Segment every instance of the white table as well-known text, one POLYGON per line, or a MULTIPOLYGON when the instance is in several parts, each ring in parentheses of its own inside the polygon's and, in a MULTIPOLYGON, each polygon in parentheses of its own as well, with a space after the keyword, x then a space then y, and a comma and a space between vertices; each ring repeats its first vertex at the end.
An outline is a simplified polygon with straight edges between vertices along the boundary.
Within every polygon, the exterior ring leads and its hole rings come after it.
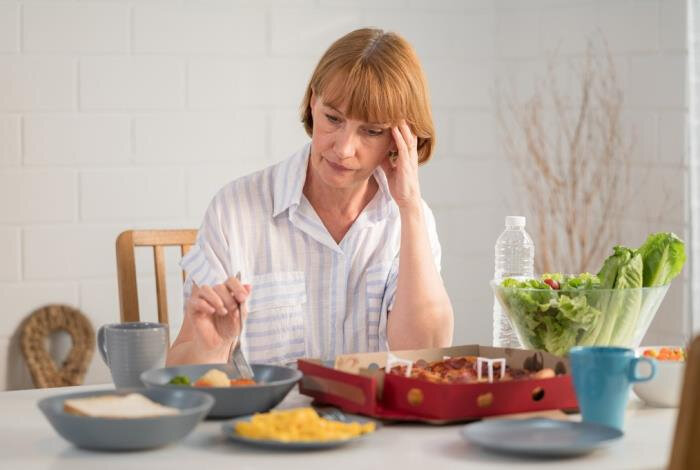
MULTIPOLYGON (((53 389, 0 392, 0 469, 56 469, 79 470, 125 469, 170 470, 186 468, 201 470, 292 469, 357 470, 371 469, 432 470, 456 468, 483 469, 525 468, 578 469, 592 470, 657 469, 665 468, 669 457, 677 409, 648 409, 635 400, 631 401, 626 419, 626 435, 610 446, 583 457, 563 460, 522 459, 486 453, 462 440, 458 433, 460 425, 442 426, 407 424, 387 425, 368 439, 337 449, 307 452, 268 451, 228 442, 221 433, 221 421, 203 421, 185 440, 160 449, 139 452, 119 453, 90 452, 76 448, 58 436, 36 406, 37 401, 41 398, 71 391, 105 389, 107 385, 53 389)), ((310 400, 294 391, 282 402, 281 407, 305 406, 310 400)), ((559 412, 549 412, 550 417, 559 412)))

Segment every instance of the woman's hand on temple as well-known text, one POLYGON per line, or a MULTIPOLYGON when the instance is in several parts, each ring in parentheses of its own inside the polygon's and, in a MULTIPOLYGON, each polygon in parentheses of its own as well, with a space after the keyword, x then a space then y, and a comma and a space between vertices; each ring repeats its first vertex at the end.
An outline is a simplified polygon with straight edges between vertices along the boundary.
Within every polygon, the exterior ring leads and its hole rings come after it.
POLYGON ((392 135, 397 151, 395 158, 388 157, 381 163, 386 174, 391 194, 399 208, 410 207, 420 207, 421 201, 418 173, 417 137, 413 134, 405 120, 402 120, 399 125, 391 128, 392 135))
POLYGON ((247 284, 241 284, 239 280, 234 277, 229 277, 224 283, 213 286, 193 286, 191 294, 185 306, 185 314, 190 317, 194 330, 194 341, 198 349, 205 351, 228 351, 240 335, 247 316, 247 310, 246 301, 253 287, 247 284))

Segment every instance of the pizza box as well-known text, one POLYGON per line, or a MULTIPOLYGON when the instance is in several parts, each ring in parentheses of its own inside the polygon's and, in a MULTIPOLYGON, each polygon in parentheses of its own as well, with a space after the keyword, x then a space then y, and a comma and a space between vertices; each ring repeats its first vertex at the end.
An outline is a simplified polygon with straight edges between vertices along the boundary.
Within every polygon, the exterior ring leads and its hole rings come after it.
POLYGON ((424 421, 438 423, 473 420, 490 416, 555 409, 572 410, 578 406, 569 370, 568 360, 542 351, 492 347, 476 345, 464 345, 444 348, 338 355, 333 364, 315 359, 298 359, 298 367, 304 374, 299 384, 300 393, 313 397, 316 403, 336 406, 345 411, 390 420, 424 421), (554 369, 557 375, 551 378, 453 384, 436 383, 384 372, 387 361, 396 358, 411 361, 424 360, 429 362, 457 356, 475 356, 487 358, 504 358, 508 366, 534 372, 546 368, 554 369))

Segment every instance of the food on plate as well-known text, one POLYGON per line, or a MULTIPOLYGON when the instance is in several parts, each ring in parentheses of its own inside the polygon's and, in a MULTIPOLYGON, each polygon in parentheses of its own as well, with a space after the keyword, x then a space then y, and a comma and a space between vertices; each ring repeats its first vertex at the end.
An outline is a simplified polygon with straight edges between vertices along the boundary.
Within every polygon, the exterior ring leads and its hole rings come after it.
POLYGON ((226 373, 217 369, 211 369, 193 383, 195 387, 230 387, 230 379, 226 373))
POLYGON ((222 387, 245 386, 254 385, 256 384, 255 380, 242 378, 230 379, 225 372, 212 368, 203 375, 192 383, 189 377, 185 375, 177 375, 170 380, 167 384, 176 385, 203 387, 222 387))
MULTIPOLYGON (((478 356, 458 356, 428 363, 422 360, 414 362, 411 368, 410 377, 437 383, 453 384, 458 383, 479 383, 488 381, 488 364, 481 364, 482 370, 480 379, 477 366, 478 356)), ((512 368, 507 364, 501 378, 501 366, 500 362, 493 362, 493 381, 505 381, 525 379, 542 379, 554 377, 556 373, 550 368, 546 368, 533 372, 524 369, 512 368)), ((390 374, 406 376, 407 365, 397 365, 390 368, 390 374)))
POLYGON ((572 276, 558 273, 542 275, 539 279, 523 279, 506 278, 495 290, 526 347, 541 349, 557 355, 565 355, 573 345, 631 345, 642 338, 637 338, 638 324, 645 330, 666 291, 643 292, 643 287, 655 287, 668 285, 681 271, 686 258, 684 242, 672 233, 657 233, 649 236, 643 245, 635 250, 621 246, 614 247, 612 255, 606 259, 597 275, 586 273, 572 276))
POLYGON ((344 440, 375 431, 375 422, 362 423, 352 422, 347 423, 321 418, 313 408, 306 407, 286 410, 275 410, 265 413, 254 414, 249 421, 236 422, 235 431, 241 436, 253 439, 274 440, 285 442, 299 442, 344 440))
POLYGON ((243 386, 254 385, 256 384, 255 380, 251 379, 239 378, 237 379, 231 379, 230 382, 230 386, 243 386))
POLYGON ((658 349, 650 348, 643 350, 643 356, 651 358, 662 361, 675 361, 682 362, 686 360, 686 354, 684 348, 680 347, 662 347, 658 349))
POLYGON ((177 375, 171 379, 168 383, 174 385, 191 385, 190 380, 188 376, 184 375, 177 375))
POLYGON ((131 393, 126 395, 105 395, 90 397, 68 399, 64 401, 64 411, 68 413, 77 415, 101 418, 129 419, 138 418, 145 418, 175 415, 179 413, 179 409, 162 405, 151 400, 142 394, 136 393, 131 393))
POLYGON ((687 352, 685 348, 676 346, 648 346, 637 349, 641 356, 656 360, 655 366, 656 372, 655 376, 651 381, 633 383, 633 389, 636 395, 649 406, 656 407, 679 407, 682 392, 685 369, 686 356, 687 352))

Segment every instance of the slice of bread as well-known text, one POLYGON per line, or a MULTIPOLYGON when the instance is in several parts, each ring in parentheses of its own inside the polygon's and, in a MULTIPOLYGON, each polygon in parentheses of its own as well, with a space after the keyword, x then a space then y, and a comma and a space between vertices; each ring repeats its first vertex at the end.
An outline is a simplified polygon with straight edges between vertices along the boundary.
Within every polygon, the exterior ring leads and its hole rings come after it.
POLYGON ((93 397, 70 399, 64 400, 64 411, 68 413, 85 416, 105 418, 125 419, 134 418, 143 418, 175 415, 179 413, 178 409, 162 405, 153 401, 141 394, 137 393, 133 393, 122 396, 118 395, 105 395, 93 397))

